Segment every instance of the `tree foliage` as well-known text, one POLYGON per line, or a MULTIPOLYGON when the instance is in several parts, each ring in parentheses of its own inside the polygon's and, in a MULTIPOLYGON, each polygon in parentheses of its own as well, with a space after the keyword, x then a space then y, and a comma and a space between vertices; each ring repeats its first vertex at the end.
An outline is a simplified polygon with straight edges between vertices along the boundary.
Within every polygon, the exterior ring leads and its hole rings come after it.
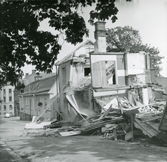
POLYGON ((111 51, 118 51, 120 52, 128 50, 132 48, 132 47, 137 45, 141 43, 141 38, 139 34, 139 31, 135 30, 131 27, 127 26, 123 27, 117 27, 109 29, 107 29, 107 38, 106 38, 108 46, 107 50, 109 51, 113 50, 111 51))
POLYGON ((107 51, 110 52, 124 52, 137 53, 141 51, 143 51, 147 53, 149 53, 152 58, 152 68, 154 68, 157 75, 159 75, 159 73, 161 70, 160 66, 162 57, 158 56, 159 52, 158 48, 152 47, 151 46, 147 44, 143 44, 138 30, 136 30, 129 26, 124 26, 126 27, 117 27, 109 29, 107 29, 107 39, 106 37, 107 45, 107 51))
POLYGON ((95 9, 90 12, 90 17, 89 22, 93 24, 95 19, 102 20, 111 19, 114 23, 117 18, 116 16, 118 10, 115 6, 115 0, 36 0, 18 0, 20 1, 3 0, 0 4, 0 62, 0 87, 5 84, 9 81, 13 84, 16 84, 23 73, 21 69, 25 64, 30 64, 34 65, 37 71, 51 72, 52 68, 61 48, 61 45, 58 40, 60 34, 64 33, 66 41, 70 43, 75 44, 82 41, 85 34, 88 35, 88 30, 86 26, 84 18, 79 14, 79 10, 85 7, 95 4, 95 9), (55 36, 48 31, 39 31, 40 22, 46 19, 49 21, 49 25, 54 28, 57 34, 55 36))

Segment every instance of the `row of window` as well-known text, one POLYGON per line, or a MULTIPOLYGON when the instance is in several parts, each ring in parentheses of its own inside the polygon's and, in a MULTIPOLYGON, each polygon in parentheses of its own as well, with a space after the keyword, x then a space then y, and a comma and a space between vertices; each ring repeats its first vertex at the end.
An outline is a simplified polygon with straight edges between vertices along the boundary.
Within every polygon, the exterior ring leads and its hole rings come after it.
MULTIPOLYGON (((9 101, 12 101, 12 96, 9 96, 9 101)), ((3 100, 3 102, 6 102, 6 97, 4 97, 3 100)))
MULTIPOLYGON (((6 89, 3 89, 3 93, 6 94, 6 89)), ((12 89, 9 89, 9 93, 12 93, 12 89)))
MULTIPOLYGON (((11 105, 9 105, 9 110, 12 110, 13 108, 13 106, 11 105)), ((3 108, 4 111, 6 111, 6 105, 4 105, 3 108)), ((1 111, 1 107, 0 105, 0 109, 1 111)))
MULTIPOLYGON (((13 112, 10 112, 10 115, 13 115, 13 112)), ((6 113, 7 112, 2 113, 5 115, 6 113)), ((1 116, 1 111, 0 114, 1 116)))

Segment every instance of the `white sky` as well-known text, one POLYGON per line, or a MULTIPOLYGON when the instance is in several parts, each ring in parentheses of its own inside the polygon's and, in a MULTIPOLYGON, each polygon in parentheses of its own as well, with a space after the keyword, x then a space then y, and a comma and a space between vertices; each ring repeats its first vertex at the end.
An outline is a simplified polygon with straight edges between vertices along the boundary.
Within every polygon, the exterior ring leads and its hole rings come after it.
MULTIPOLYGON (((160 56, 166 57, 162 60, 163 64, 162 63, 163 70, 161 73, 162 75, 167 77, 167 0, 133 0, 133 2, 125 2, 125 0, 119 0, 116 4, 119 10, 118 15, 117 14, 118 20, 114 23, 110 22, 112 21, 107 21, 106 26, 106 28, 113 28, 117 26, 126 26, 124 25, 132 26, 134 29, 139 30, 140 35, 144 44, 150 44, 150 45, 158 48, 160 52, 160 56)), ((58 56, 59 60, 71 52, 77 47, 65 42, 59 55, 58 56)), ((94 26, 91 26, 88 22, 87 26, 89 30, 89 37, 84 39, 85 42, 88 38, 94 42, 94 26)), ((92 7, 88 7, 84 9, 82 14, 87 22, 88 21, 89 17, 89 11, 90 11, 92 7)), ((41 25, 41 29, 45 30, 49 30, 53 32, 54 33, 52 29, 48 27, 46 21, 41 25)), ((30 73, 33 68, 32 66, 25 66, 27 67, 23 68, 24 72, 26 73, 30 73)), ((78 43, 77 46, 79 45, 78 43)))

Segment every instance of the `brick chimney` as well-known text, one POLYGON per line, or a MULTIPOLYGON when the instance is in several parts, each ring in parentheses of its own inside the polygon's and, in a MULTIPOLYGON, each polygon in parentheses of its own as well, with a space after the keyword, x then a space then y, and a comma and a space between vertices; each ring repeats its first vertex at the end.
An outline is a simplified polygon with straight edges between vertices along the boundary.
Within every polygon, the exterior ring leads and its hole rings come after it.
POLYGON ((106 52, 106 31, 105 26, 106 22, 102 21, 97 21, 95 24, 95 29, 94 36, 96 40, 95 45, 95 52, 106 52))

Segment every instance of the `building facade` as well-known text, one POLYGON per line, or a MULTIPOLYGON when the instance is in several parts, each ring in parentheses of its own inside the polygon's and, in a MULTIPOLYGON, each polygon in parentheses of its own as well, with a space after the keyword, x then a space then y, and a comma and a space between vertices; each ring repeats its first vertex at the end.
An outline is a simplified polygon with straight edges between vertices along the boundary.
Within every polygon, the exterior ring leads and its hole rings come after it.
POLYGON ((50 119, 56 117, 56 115, 53 106, 54 108, 54 104, 52 101, 54 100, 54 96, 55 96, 54 92, 56 92, 56 84, 55 86, 56 79, 56 75, 54 76, 43 79, 38 80, 29 84, 24 88, 24 92, 19 95, 19 99, 20 115, 20 119, 23 120, 31 120, 32 118, 32 116, 39 116, 44 112, 48 105, 48 104, 52 102, 52 104, 48 106, 50 106, 49 110, 45 112, 44 116, 46 119, 50 119))
POLYGON ((14 115, 14 86, 11 86, 9 83, 5 86, 1 88, 3 89, 0 90, 0 115, 2 116, 6 114, 6 113, 10 113, 10 115, 14 115))
MULTIPOLYGON (((25 76, 22 81, 26 87, 29 83, 30 84, 33 82, 49 77, 57 75, 54 73, 49 73, 51 74, 43 73, 36 73, 36 71, 34 70, 32 70, 31 74, 27 73, 26 72, 25 76)), ((14 91, 14 115, 16 116, 20 116, 20 114, 21 108, 20 110, 19 96, 22 90, 23 91, 23 89, 21 90, 19 90, 15 88, 14 91)))

